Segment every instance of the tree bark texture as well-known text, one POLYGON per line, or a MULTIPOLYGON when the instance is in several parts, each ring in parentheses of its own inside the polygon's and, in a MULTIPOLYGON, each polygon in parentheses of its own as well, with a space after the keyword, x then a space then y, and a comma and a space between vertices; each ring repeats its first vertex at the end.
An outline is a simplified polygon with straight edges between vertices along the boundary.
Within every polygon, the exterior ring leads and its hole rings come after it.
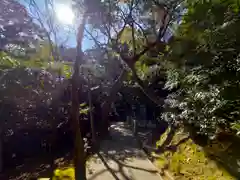
POLYGON ((77 39, 77 55, 76 60, 74 66, 74 71, 72 79, 72 123, 71 121, 72 129, 75 141, 74 142, 74 159, 75 175, 75 179, 78 180, 86 180, 86 173, 85 160, 84 143, 81 135, 79 117, 79 110, 80 106, 79 103, 79 99, 82 97, 79 97, 79 91, 80 85, 79 87, 80 75, 80 65, 82 64, 83 58, 82 45, 81 45, 83 37, 84 28, 86 20, 86 14, 84 14, 83 17, 82 21, 79 26, 78 30, 77 39))

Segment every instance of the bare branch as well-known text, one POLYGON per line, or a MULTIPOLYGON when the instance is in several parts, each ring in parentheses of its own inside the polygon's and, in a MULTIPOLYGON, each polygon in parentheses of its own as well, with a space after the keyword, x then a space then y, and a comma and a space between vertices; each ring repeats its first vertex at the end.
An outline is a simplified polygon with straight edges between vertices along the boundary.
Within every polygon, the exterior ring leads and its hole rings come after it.
POLYGON ((51 52, 50 56, 54 58, 55 57, 54 54, 55 51, 54 50, 53 44, 51 38, 51 30, 52 30, 50 27, 50 33, 47 29, 44 24, 43 20, 40 18, 43 17, 43 14, 39 8, 36 2, 34 1, 36 0, 30 0, 29 8, 32 13, 34 10, 34 14, 35 12, 37 16, 36 21, 37 19, 40 24, 42 29, 43 28, 44 29, 48 40, 48 42, 50 46, 50 54, 51 52))
POLYGON ((165 11, 165 13, 162 21, 163 23, 161 27, 159 29, 158 36, 157 34, 157 39, 155 40, 156 41, 150 44, 138 54, 135 56, 134 61, 138 61, 140 57, 144 55, 147 52, 158 44, 164 36, 166 32, 167 28, 168 28, 171 21, 171 18, 168 11, 165 11), (167 18, 168 18, 169 15, 170 18, 167 23, 168 24, 163 24, 165 23, 167 18))
POLYGON ((111 89, 112 89, 112 90, 109 95, 106 99, 102 105, 102 108, 105 109, 103 110, 108 112, 109 107, 110 109, 111 103, 112 102, 115 100, 117 93, 122 86, 123 84, 124 79, 128 76, 127 75, 128 71, 125 69, 123 69, 120 75, 116 81, 115 82, 111 89))
POLYGON ((135 57, 136 54, 136 48, 135 37, 134 22, 132 15, 133 8, 134 6, 133 7, 134 3, 134 0, 131 1, 130 9, 129 18, 131 18, 131 22, 130 23, 132 31, 132 37, 133 49, 133 53, 135 57))

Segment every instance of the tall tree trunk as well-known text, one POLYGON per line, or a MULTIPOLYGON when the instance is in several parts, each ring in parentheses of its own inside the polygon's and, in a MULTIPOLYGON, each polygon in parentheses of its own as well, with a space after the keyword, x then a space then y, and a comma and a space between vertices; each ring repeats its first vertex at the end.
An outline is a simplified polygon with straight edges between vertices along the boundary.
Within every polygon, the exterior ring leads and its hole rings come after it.
POLYGON ((2 173, 3 169, 3 153, 2 155, 3 151, 3 136, 2 127, 0 127, 0 173, 2 173))
POLYGON ((79 83, 80 65, 82 64, 83 58, 82 45, 81 45, 83 37, 84 28, 86 20, 86 15, 84 12, 82 21, 79 26, 78 30, 77 39, 77 55, 76 60, 74 66, 74 71, 72 79, 72 120, 71 125, 72 123, 72 128, 75 140, 74 143, 74 157, 75 175, 75 179, 78 180, 86 180, 85 156, 84 147, 84 143, 81 135, 79 119, 79 90, 79 83))
MULTIPOLYGON (((2 173, 3 169, 3 130, 4 130, 3 126, 4 124, 2 120, 0 123, 0 173, 2 173)), ((4 105, 2 105, 0 109, 0 116, 3 111, 4 105)))
POLYGON ((89 88, 88 95, 89 102, 90 116, 91 129, 92 137, 92 142, 95 143, 96 142, 95 131, 95 126, 93 117, 92 106, 91 90, 91 89, 92 88, 89 88))

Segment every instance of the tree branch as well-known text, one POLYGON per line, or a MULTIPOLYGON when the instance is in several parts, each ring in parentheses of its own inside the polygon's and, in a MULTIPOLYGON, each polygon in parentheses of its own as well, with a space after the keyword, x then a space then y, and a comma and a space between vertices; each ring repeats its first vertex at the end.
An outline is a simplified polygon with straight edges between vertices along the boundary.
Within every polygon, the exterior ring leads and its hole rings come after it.
POLYGON ((123 69, 120 75, 116 81, 115 82, 111 89, 111 92, 110 93, 102 105, 102 108, 106 110, 108 110, 109 107, 110 109, 111 103, 112 102, 115 100, 117 93, 122 86, 124 80, 127 76, 128 71, 125 69, 123 69))
POLYGON ((164 99, 160 98, 156 95, 155 94, 149 87, 148 89, 148 86, 144 84, 144 82, 139 78, 135 69, 133 68, 131 68, 132 74, 133 72, 133 77, 134 79, 138 84, 143 93, 153 102, 157 105, 163 105, 163 103, 164 99))

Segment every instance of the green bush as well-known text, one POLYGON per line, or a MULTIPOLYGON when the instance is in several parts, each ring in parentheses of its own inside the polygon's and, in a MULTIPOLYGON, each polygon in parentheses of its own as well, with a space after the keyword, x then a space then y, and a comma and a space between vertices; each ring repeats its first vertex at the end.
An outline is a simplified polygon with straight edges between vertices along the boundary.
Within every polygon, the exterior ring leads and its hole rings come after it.
POLYGON ((187 5, 188 10, 184 17, 176 35, 171 42, 169 50, 165 60, 164 66, 167 73, 167 81, 164 87, 171 90, 175 88, 175 92, 169 95, 165 102, 165 111, 162 116, 165 120, 176 123, 182 123, 193 126, 197 129, 199 133, 205 134, 214 137, 220 131, 230 131, 236 134, 239 130, 240 116, 240 85, 239 81, 240 77, 240 46, 238 45, 240 41, 240 27, 239 4, 238 0, 231 0, 227 1, 221 0, 214 0, 212 1, 190 1, 187 5))

